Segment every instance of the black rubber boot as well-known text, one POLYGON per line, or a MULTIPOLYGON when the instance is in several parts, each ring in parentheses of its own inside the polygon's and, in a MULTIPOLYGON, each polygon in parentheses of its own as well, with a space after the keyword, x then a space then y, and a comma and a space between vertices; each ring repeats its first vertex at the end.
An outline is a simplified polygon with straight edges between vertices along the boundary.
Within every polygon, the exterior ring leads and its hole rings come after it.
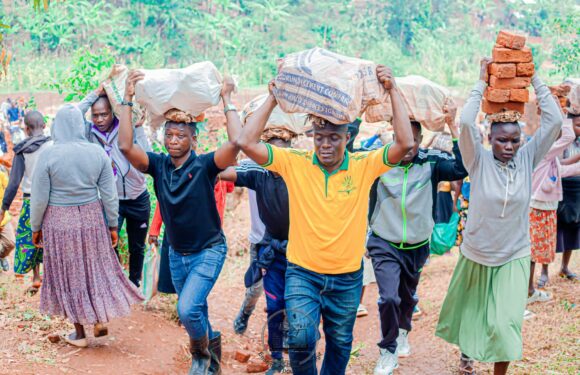
POLYGON ((243 312, 241 309, 234 321, 234 330, 236 334, 244 334, 247 329, 248 326, 248 322, 251 315, 249 315, 243 312))
POLYGON ((190 350, 192 357, 192 364, 188 375, 207 375, 210 363, 211 356, 209 350, 209 341, 207 335, 197 340, 190 339, 190 350))
POLYGON ((221 359, 222 355, 221 338, 221 333, 218 331, 214 331, 214 337, 209 342, 209 350, 211 357, 208 375, 221 375, 221 359))

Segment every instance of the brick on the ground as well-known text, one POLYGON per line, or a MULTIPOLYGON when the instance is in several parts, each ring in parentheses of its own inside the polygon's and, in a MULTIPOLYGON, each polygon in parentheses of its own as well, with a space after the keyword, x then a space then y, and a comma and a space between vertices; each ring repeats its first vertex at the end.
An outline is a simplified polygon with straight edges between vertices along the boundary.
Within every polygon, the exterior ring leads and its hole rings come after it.
POLYGON ((237 351, 236 351, 234 355, 234 359, 238 362, 243 363, 247 363, 249 360, 251 356, 250 354, 244 351, 239 350, 237 351))
POLYGON ((531 63, 520 63, 516 65, 516 75, 519 77, 532 77, 535 71, 535 68, 534 63, 530 62, 531 63))
POLYGON ((523 49, 525 47, 526 37, 515 33, 504 30, 501 30, 498 34, 496 41, 496 44, 506 48, 512 49, 519 50, 523 49))
POLYGON ((524 113, 525 103, 510 102, 504 103, 493 103, 485 99, 484 98, 482 105, 482 111, 487 114, 492 114, 501 112, 505 110, 509 110, 516 111, 522 114, 524 113))
POLYGON ((269 364, 264 361, 260 360, 254 359, 247 364, 246 368, 246 372, 249 373, 259 373, 267 371, 269 368, 269 364))
POLYGON ((513 89, 511 90, 510 91, 510 96, 509 101, 514 102, 527 103, 529 100, 529 93, 528 89, 513 89))
POLYGON ((506 79, 502 79, 492 75, 490 77, 490 86, 495 89, 511 89, 526 88, 530 86, 531 82, 531 78, 525 77, 518 77, 506 79))
POLYGON ((525 63, 532 62, 532 53, 530 47, 525 47, 521 50, 517 50, 495 46, 492 51, 492 58, 495 63, 525 63))
POLYGON ((492 87, 488 87, 485 94, 485 97, 488 101, 496 103, 507 103, 510 99, 510 90, 502 89, 496 89, 492 87))
POLYGON ((493 75, 499 78, 512 78, 516 77, 516 64, 512 63, 507 63, 503 64, 499 63, 493 63, 489 65, 489 74, 493 75))

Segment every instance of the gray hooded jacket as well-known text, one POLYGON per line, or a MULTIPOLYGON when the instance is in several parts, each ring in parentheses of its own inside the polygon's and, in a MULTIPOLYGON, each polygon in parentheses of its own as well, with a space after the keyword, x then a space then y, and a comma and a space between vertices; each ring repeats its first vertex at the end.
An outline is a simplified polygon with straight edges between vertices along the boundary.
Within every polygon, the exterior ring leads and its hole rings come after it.
POLYGON ((36 232, 41 229, 44 214, 48 205, 57 206, 75 206, 88 204, 101 199, 104 206, 107 222, 117 226, 118 216, 118 199, 110 160, 103 149, 87 141, 84 134, 85 129, 83 116, 77 107, 73 105, 66 105, 57 112, 52 128, 52 137, 54 144, 43 151, 36 165, 32 179, 31 208, 31 229, 36 232))
POLYGON ((479 130, 476 125, 476 120, 486 83, 480 80, 475 86, 464 107, 461 118, 460 148, 464 165, 469 173, 471 183, 469 215, 466 226, 461 252, 467 258, 477 263, 487 266, 500 266, 514 260, 530 255, 529 224, 529 209, 531 194, 532 173, 535 167, 543 158, 557 138, 563 122, 560 107, 553 98, 548 88, 538 77, 534 76, 532 80, 541 111, 541 126, 529 142, 523 146, 507 164, 502 163, 495 159, 491 151, 484 149, 481 143, 479 130))

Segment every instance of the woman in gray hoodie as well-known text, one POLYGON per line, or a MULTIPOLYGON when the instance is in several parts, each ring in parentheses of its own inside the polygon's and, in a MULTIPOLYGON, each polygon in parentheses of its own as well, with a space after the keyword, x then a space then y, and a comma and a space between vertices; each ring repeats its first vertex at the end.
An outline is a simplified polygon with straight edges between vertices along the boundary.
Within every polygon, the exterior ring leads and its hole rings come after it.
POLYGON ((531 195, 532 171, 542 159, 558 136, 563 122, 560 109, 546 85, 535 75, 532 80, 541 111, 541 125, 531 140, 520 149, 521 131, 518 123, 492 123, 489 138, 492 150, 485 150, 481 144, 476 119, 484 90, 489 60, 483 59, 481 69, 481 75, 464 107, 461 118, 460 150, 471 181, 470 211, 460 255, 440 315, 436 335, 461 348, 463 367, 469 367, 470 358, 483 362, 494 362, 494 374, 506 374, 510 362, 522 358, 522 340, 521 331, 527 298, 527 291, 530 268, 529 210, 531 195))
POLYGON ((52 129, 54 144, 43 152, 36 166, 32 179, 31 210, 31 228, 33 232, 33 243, 38 247, 44 246, 44 259, 45 277, 41 288, 40 309, 43 314, 64 316, 74 323, 75 331, 63 338, 69 344, 80 347, 88 346, 83 325, 95 325, 95 337, 102 336, 108 332, 102 324, 113 318, 130 314, 130 304, 142 301, 142 296, 135 286, 125 277, 113 248, 117 241, 118 199, 110 160, 103 149, 88 142, 84 135, 84 120, 79 109, 72 105, 66 105, 57 112, 52 129))

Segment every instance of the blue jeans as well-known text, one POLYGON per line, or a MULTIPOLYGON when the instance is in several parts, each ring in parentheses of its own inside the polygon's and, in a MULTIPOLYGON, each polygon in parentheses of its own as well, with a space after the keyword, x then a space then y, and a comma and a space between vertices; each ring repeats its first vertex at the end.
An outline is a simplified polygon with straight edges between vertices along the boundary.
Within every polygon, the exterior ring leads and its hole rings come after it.
POLYGON ((276 257, 268 269, 263 277, 263 286, 266 297, 266 301, 268 321, 268 344, 273 359, 282 359, 282 355, 284 338, 285 302, 285 277, 287 265, 287 258, 282 254, 276 253, 276 257))
POLYGON ((351 273, 334 275, 319 274, 305 269, 289 262, 287 267, 285 293, 287 318, 289 323, 289 335, 288 339, 290 362, 294 374, 306 375, 317 374, 316 361, 316 344, 320 336, 318 328, 322 314, 323 326, 326 342, 326 349, 321 371, 323 375, 337 375, 344 374, 350 357, 357 309, 360 302, 363 275, 362 266, 360 270, 351 273))
POLYGON ((197 340, 207 335, 210 339, 214 337, 209 320, 207 298, 215 283, 220 273, 224 263, 228 247, 223 243, 196 253, 188 254, 181 254, 170 247, 169 252, 170 267, 172 280, 178 295, 177 311, 181 322, 192 339, 197 340))

